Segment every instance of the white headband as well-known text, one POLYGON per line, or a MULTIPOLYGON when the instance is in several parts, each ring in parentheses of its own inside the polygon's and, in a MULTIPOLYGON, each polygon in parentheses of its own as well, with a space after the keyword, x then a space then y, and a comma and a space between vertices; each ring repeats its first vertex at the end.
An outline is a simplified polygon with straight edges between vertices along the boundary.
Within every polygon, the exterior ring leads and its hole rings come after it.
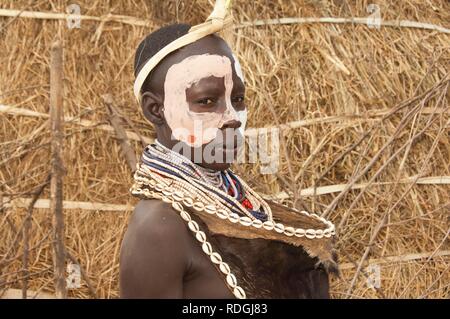
POLYGON ((134 84, 134 94, 139 103, 140 102, 141 96, 140 91, 147 77, 155 66, 167 55, 180 48, 196 41, 206 36, 217 32, 229 26, 232 22, 231 17, 227 17, 227 13, 231 3, 231 0, 216 0, 216 1, 213 11, 204 23, 191 27, 188 33, 170 43, 158 52, 146 62, 137 75, 134 84))

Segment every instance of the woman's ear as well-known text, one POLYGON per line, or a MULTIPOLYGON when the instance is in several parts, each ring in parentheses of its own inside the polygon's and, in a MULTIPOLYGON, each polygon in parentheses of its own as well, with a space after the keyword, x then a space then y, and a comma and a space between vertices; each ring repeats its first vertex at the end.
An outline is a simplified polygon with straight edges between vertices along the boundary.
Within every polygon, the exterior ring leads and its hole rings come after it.
POLYGON ((165 123, 163 112, 163 98, 158 95, 148 91, 142 95, 142 107, 144 115, 149 121, 156 125, 161 125, 165 123))

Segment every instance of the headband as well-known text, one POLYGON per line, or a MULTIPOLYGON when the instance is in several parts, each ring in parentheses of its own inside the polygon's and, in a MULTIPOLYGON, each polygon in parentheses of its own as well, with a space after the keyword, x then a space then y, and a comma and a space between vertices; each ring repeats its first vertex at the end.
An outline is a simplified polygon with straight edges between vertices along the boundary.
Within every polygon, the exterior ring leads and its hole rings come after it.
POLYGON ((147 77, 154 68, 168 55, 178 49, 196 41, 206 36, 217 32, 231 25, 232 20, 231 16, 226 16, 232 0, 216 0, 213 11, 204 23, 191 27, 188 33, 165 46, 147 61, 137 74, 134 84, 134 94, 139 103, 140 102, 141 96, 140 91, 147 77))

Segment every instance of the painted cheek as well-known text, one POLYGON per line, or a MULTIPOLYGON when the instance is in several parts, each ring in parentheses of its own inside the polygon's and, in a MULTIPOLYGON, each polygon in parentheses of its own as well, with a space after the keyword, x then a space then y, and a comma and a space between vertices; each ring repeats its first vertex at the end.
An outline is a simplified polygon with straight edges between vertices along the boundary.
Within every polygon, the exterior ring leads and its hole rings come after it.
POLYGON ((228 117, 228 121, 233 120, 239 120, 231 103, 231 91, 233 86, 231 62, 229 58, 222 56, 212 55, 204 54, 206 55, 192 56, 187 58, 178 64, 171 66, 166 75, 165 84, 165 91, 170 93, 165 96, 165 113, 167 122, 172 131, 178 128, 185 133, 177 135, 181 138, 180 140, 192 146, 200 146, 209 142, 215 138, 218 130, 222 125, 223 120, 228 117), (190 111, 189 106, 186 100, 186 88, 203 78, 208 76, 225 77, 226 112, 221 114, 214 113, 198 114, 190 111))
POLYGON ((196 141, 196 137, 193 135, 189 135, 188 138, 188 143, 192 145, 194 145, 196 141))

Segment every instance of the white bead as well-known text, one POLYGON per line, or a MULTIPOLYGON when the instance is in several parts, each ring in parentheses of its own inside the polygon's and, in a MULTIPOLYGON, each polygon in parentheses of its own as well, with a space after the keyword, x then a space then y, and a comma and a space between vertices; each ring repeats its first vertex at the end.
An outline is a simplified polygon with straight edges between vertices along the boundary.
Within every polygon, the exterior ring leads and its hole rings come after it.
POLYGON ((194 221, 192 220, 188 222, 188 226, 191 231, 195 232, 199 231, 199 229, 198 224, 194 221))
POLYGON ((210 256, 211 261, 215 264, 220 264, 222 262, 222 258, 221 257, 217 252, 213 252, 210 256))
POLYGON ((191 221, 191 217, 190 216, 187 212, 183 211, 182 212, 181 210, 180 215, 182 218, 184 220, 188 222, 191 221))
POLYGON ((261 228, 263 224, 263 222, 262 221, 258 219, 254 219, 252 222, 252 226, 256 228, 261 228))
POLYGON ((219 269, 222 270, 220 271, 226 275, 228 275, 230 272, 231 271, 229 265, 227 263, 223 262, 222 261, 219 265, 219 269))
POLYGON ((305 236, 305 230, 300 228, 299 228, 295 230, 295 236, 297 237, 301 237, 305 236))
POLYGON ((244 291, 241 287, 238 286, 234 288, 233 292, 234 296, 238 299, 246 299, 246 295, 244 291))
POLYGON ((204 204, 201 202, 196 202, 193 204, 193 208, 198 211, 200 212, 204 210, 204 204))
POLYGON ((160 184, 156 184, 155 187, 156 190, 158 191, 162 191, 164 189, 164 185, 160 184))
POLYGON ((331 236, 331 230, 329 229, 325 229, 324 231, 324 235, 326 238, 330 238, 331 236))
POLYGON ((222 219, 227 219, 229 216, 229 212, 224 209, 218 209, 216 213, 217 216, 222 219))
POLYGON ((274 223, 271 221, 267 221, 263 223, 263 225, 264 229, 268 230, 272 230, 274 227, 274 223))
POLYGON ((195 235, 197 240, 202 243, 204 243, 206 240, 206 236, 204 232, 202 231, 198 231, 195 235))
POLYGON ((228 284, 230 287, 235 288, 237 284, 237 282, 236 278, 233 274, 229 273, 226 277, 226 280, 228 284))
POLYGON ((212 252, 212 247, 210 243, 208 242, 204 242, 202 245, 202 250, 208 255, 210 255, 212 252))
POLYGON ((275 231, 279 233, 283 233, 284 231, 284 225, 279 223, 275 223, 274 227, 275 231))
POLYGON ((239 220, 240 224, 241 224, 245 226, 250 226, 252 224, 252 220, 248 217, 246 216, 242 216, 244 217, 240 217, 240 222, 239 220))
POLYGON ((305 233, 305 236, 310 239, 314 239, 316 234, 314 229, 307 229, 305 233))
POLYGON ((239 220, 239 215, 235 213, 231 213, 228 218, 230 222, 235 223, 237 223, 239 220))
POLYGON ((295 234, 295 230, 294 228, 289 226, 290 227, 286 227, 284 231, 284 234, 288 236, 293 236, 295 234))

